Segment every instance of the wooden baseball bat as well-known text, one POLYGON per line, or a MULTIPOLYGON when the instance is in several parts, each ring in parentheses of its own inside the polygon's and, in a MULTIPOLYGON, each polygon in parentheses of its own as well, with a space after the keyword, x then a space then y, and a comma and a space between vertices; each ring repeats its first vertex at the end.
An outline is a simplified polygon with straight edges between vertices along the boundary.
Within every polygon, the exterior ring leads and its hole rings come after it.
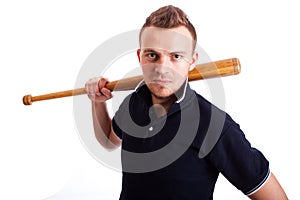
MULTIPOLYGON (((189 72, 188 77, 188 81, 192 81, 210 78, 227 76, 231 75, 240 74, 241 66, 238 58, 231 58, 229 59, 221 60, 197 65, 194 69, 189 72)), ((22 100, 24 105, 30 105, 36 101, 48 100, 52 99, 79 95, 86 94, 85 88, 79 88, 77 89, 69 90, 52 93, 37 96, 25 95, 22 100)), ((140 76, 136 76, 122 79, 110 82, 109 82, 104 86, 112 91, 116 91, 131 90, 135 88, 139 82, 144 78, 141 74, 140 76)))

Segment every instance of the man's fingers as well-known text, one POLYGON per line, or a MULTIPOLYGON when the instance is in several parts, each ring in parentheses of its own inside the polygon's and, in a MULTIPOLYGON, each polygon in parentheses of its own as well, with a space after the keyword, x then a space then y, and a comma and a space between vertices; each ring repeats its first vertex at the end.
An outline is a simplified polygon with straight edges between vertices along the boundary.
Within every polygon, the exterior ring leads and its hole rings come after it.
POLYGON ((105 97, 109 99, 112 98, 112 94, 110 90, 106 88, 102 88, 101 91, 101 93, 105 96, 107 96, 105 97))
POLYGON ((105 87, 105 86, 108 81, 106 78, 101 77, 98 81, 98 86, 100 90, 105 87))
POLYGON ((113 97, 110 90, 106 88, 105 87, 105 86, 108 81, 107 79, 102 77, 97 77, 99 78, 93 78, 86 82, 85 87, 85 89, 89 98, 93 101, 96 101, 103 102, 113 97))
POLYGON ((93 79, 89 79, 86 83, 85 85, 85 89, 87 93, 88 94, 92 94, 99 93, 99 89, 98 84, 100 78, 91 78, 93 79))

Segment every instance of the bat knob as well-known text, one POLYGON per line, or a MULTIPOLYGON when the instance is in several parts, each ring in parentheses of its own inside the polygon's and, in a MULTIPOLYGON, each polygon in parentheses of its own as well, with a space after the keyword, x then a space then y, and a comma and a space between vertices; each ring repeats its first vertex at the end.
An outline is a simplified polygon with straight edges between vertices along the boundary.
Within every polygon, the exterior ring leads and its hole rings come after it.
POLYGON ((23 98, 23 104, 26 105, 32 105, 32 96, 30 95, 25 95, 23 98))
POLYGON ((239 74, 241 71, 241 66, 240 62, 238 58, 233 58, 234 72, 234 74, 239 74))

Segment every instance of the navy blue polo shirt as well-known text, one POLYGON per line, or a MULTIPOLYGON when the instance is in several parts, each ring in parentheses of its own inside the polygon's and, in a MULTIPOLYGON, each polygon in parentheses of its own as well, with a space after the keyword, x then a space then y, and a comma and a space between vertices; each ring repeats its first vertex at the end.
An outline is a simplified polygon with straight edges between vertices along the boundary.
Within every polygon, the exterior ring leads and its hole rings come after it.
POLYGON ((122 150, 121 154, 123 174, 122 181, 122 190, 119 199, 130 200, 165 199, 176 200, 213 199, 213 192, 219 173, 223 174, 235 187, 247 195, 259 188, 267 179, 270 174, 268 161, 260 151, 252 147, 237 123, 226 113, 215 106, 191 89, 187 83, 177 94, 178 99, 164 116, 158 118, 153 110, 151 94, 145 84, 124 99, 113 119, 113 130, 122 140, 122 150))

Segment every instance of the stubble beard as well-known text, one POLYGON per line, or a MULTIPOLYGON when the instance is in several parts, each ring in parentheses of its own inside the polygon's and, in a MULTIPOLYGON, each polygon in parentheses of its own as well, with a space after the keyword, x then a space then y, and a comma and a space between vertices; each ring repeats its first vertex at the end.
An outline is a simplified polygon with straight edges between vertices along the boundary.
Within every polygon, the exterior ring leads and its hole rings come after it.
POLYGON ((152 83, 153 84, 149 84, 148 87, 153 97, 154 97, 159 100, 166 100, 171 99, 174 95, 175 90, 174 92, 171 88, 168 88, 160 86, 157 85, 152 83))

